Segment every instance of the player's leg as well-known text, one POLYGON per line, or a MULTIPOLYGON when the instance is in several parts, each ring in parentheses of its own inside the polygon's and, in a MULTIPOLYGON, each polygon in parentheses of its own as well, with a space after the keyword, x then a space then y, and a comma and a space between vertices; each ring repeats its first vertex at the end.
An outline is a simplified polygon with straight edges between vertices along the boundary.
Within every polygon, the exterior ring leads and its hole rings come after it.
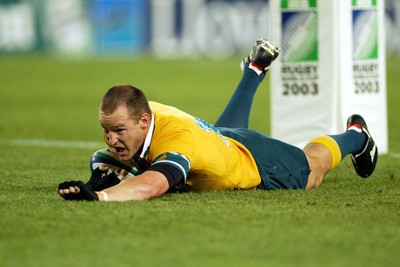
POLYGON ((347 122, 347 130, 342 134, 318 137, 310 141, 306 146, 304 150, 309 162, 311 170, 306 188, 318 188, 322 182, 325 175, 331 170, 340 164, 346 155, 350 154, 352 158, 353 164, 358 175, 364 178, 369 177, 373 172, 376 165, 378 154, 377 147, 369 132, 366 124, 363 118, 358 115, 351 115, 347 122))
POLYGON ((249 117, 252 104, 255 93, 259 85, 265 76, 265 72, 258 75, 253 71, 246 66, 243 71, 243 75, 241 80, 238 85, 238 86, 227 105, 215 124, 215 126, 219 127, 238 128, 248 128, 249 122, 249 117))
POLYGON ((259 173, 261 177, 261 182, 257 187, 257 189, 265 190, 288 189, 305 189, 307 184, 310 168, 307 158, 303 150, 297 147, 273 138, 251 129, 239 128, 234 129, 230 128, 219 127, 219 129, 223 135, 232 138, 245 146, 250 152, 257 165, 259 173))
POLYGON ((259 85, 265 77, 265 74, 272 62, 279 54, 279 48, 276 48, 272 45, 265 38, 256 41, 251 51, 249 56, 242 61, 241 66, 243 73, 242 77, 235 91, 223 112, 214 125, 218 127, 241 128, 248 128, 250 111, 255 93, 259 85))

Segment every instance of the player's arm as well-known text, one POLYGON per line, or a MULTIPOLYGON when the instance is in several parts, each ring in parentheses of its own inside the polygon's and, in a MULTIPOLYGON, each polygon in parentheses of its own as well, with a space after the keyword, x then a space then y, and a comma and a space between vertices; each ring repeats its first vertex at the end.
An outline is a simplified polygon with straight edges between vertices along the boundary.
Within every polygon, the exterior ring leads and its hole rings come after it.
POLYGON ((140 200, 144 200, 159 196, 167 192, 170 186, 168 181, 164 174, 159 171, 146 171, 132 179, 126 180, 118 184, 101 191, 95 191, 86 184, 81 181, 69 181, 61 183, 58 188, 58 194, 66 200, 77 200, 100 201, 121 201, 140 200))
POLYGON ((184 176, 180 170, 172 165, 160 163, 151 166, 148 170, 132 179, 126 180, 123 182, 107 189, 103 191, 104 193, 99 192, 97 193, 100 201, 104 200, 104 194, 105 192, 108 201, 121 201, 140 200, 144 200, 159 196, 178 185, 184 183, 184 176))
MULTIPOLYGON (((67 200, 80 200, 103 201, 119 201, 144 200, 159 196, 165 193, 170 189, 174 188, 178 185, 182 185, 185 181, 183 173, 173 165, 160 163, 152 166, 145 172, 121 183, 114 183, 114 186, 103 188, 109 188, 104 190, 95 192, 96 189, 90 186, 90 182, 85 184, 80 181, 70 181, 61 183, 58 188, 58 192, 60 196, 67 200)), ((108 180, 113 179, 110 181, 118 180, 114 172, 101 180, 108 180)))
MULTIPOLYGON (((133 179, 126 180, 123 182, 107 189, 102 191, 106 193, 107 201, 120 201, 143 200, 150 199, 161 195, 165 193, 169 190, 170 186, 168 181, 165 175, 159 171, 155 171, 149 170, 137 176, 133 179)), ((104 194, 100 192, 95 192, 98 196, 100 201, 104 201, 104 194)))

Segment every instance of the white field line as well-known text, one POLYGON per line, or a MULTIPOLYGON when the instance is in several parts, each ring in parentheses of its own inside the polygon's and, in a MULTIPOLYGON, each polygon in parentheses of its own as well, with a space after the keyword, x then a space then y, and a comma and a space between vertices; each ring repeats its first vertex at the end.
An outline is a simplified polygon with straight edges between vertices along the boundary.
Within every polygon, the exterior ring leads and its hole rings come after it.
MULTIPOLYGON (((0 139, 0 145, 26 146, 46 147, 65 148, 89 148, 100 149, 105 147, 105 144, 101 142, 76 141, 60 140, 33 139, 32 139, 0 139)), ((393 158, 400 158, 400 153, 390 153, 386 156, 393 158)))
POLYGON ((35 139, 0 139, 0 145, 24 146, 46 147, 53 148, 89 148, 100 149, 105 147, 105 144, 101 142, 74 141, 64 140, 57 140, 35 139))

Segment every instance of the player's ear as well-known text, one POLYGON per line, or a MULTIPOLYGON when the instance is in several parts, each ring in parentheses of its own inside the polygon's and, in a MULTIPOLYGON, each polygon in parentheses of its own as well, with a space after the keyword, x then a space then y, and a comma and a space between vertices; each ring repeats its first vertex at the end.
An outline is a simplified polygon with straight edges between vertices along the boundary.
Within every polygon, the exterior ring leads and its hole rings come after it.
POLYGON ((144 113, 140 116, 139 123, 140 127, 144 129, 145 128, 151 123, 151 117, 148 113, 144 113))

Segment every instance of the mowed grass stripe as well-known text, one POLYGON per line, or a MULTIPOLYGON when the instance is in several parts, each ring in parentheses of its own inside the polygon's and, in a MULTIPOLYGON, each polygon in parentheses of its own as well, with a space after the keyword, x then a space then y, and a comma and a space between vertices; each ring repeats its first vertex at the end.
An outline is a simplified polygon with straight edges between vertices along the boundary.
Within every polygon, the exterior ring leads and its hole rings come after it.
MULTIPOLYGON (((36 139, 21 139, 17 138, 15 139, 0 139, 0 145, 24 146, 46 147, 63 148, 87 148, 100 149, 106 146, 103 142, 88 141, 72 140, 58 140, 36 139)), ((400 153, 389 153, 384 155, 390 158, 400 158, 400 153)))
POLYGON ((105 147, 105 144, 102 142, 81 141, 67 140, 57 140, 37 139, 0 139, 0 145, 25 146, 45 147, 64 148, 95 148, 99 149, 105 147))

